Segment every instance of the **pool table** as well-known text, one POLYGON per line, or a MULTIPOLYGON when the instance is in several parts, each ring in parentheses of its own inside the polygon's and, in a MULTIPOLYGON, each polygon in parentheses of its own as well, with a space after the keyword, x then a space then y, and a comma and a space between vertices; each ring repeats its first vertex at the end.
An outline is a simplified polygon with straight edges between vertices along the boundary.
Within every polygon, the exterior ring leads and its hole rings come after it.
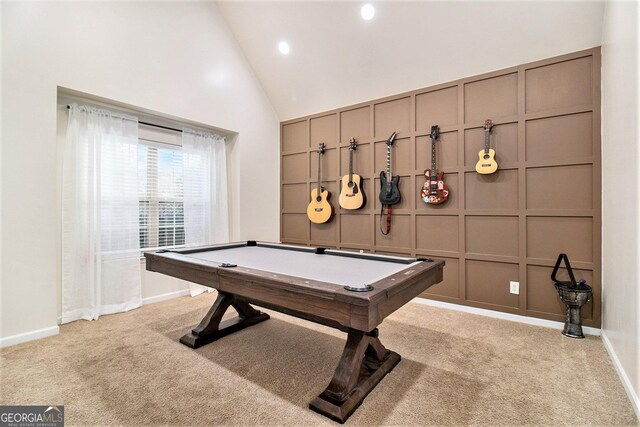
POLYGON ((146 252, 146 269, 217 289, 217 299, 199 325, 180 339, 181 343, 192 348, 197 348, 235 332, 268 319, 269 315, 255 309, 252 304, 339 329, 347 333, 346 345, 333 377, 325 390, 309 403, 311 409, 341 423, 352 414, 381 379, 397 365, 401 359, 398 354, 385 348, 379 340, 377 327, 386 317, 431 286, 442 280, 444 262, 425 258, 405 258, 385 255, 251 241, 195 248, 146 252), (221 321, 223 315, 230 306, 239 314, 232 319, 221 321))

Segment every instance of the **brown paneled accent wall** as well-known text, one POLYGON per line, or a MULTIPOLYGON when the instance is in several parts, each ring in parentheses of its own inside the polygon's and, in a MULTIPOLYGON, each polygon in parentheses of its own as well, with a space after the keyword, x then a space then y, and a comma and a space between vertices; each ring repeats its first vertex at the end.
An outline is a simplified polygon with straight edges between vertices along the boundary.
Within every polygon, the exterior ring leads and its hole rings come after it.
POLYGON ((601 262, 600 69, 600 48, 587 50, 422 89, 281 123, 281 241, 290 243, 395 254, 441 258, 446 261, 444 281, 423 295, 432 299, 559 321, 563 320, 564 309, 549 278, 558 253, 567 253, 579 278, 584 278, 594 289, 593 301, 583 308, 584 325, 600 327, 601 262), (394 206, 392 232, 386 236, 380 232, 379 173, 386 168, 386 140, 393 131, 399 132, 393 146, 393 175, 399 175, 402 202, 394 206), (451 193, 448 201, 441 205, 425 205, 419 194, 431 157, 429 130, 436 123, 441 128, 437 159, 451 193), (331 192, 336 215, 330 222, 321 225, 310 223, 305 212, 317 177, 317 145, 324 142, 328 148, 322 159, 322 185, 331 192), (364 208, 356 211, 339 208, 340 177, 349 171, 349 140, 353 137, 359 142, 354 155, 354 172, 362 176, 367 202, 364 208), (479 152, 484 146, 484 119, 494 120, 490 146, 495 149, 499 172, 482 176, 474 171, 479 152), (510 281, 520 282, 520 295, 510 294, 510 281))

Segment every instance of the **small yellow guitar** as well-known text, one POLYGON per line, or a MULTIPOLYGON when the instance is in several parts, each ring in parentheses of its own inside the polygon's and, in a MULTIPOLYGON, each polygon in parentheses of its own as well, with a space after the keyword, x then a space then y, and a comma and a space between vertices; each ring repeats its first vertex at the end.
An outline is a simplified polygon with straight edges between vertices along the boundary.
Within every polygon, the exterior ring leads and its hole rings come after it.
POLYGON ((366 198, 362 189, 362 180, 360 176, 353 173, 353 153, 356 149, 357 143, 355 138, 351 138, 349 148, 349 174, 342 177, 342 184, 339 199, 339 205, 344 209, 354 210, 362 208, 364 206, 366 198))
POLYGON ((495 159, 495 151, 490 148, 490 134, 493 127, 493 123, 491 119, 487 119, 484 124, 485 138, 485 148, 479 152, 479 160, 476 165, 476 169, 477 173, 482 174, 490 174, 495 173, 498 169, 498 165, 495 159))
POLYGON ((321 143, 317 151, 318 155, 318 177, 317 186, 311 192, 311 201, 307 209, 307 214, 310 221, 314 223, 320 224, 328 222, 333 217, 334 209, 329 200, 330 196, 330 192, 321 187, 321 167, 320 160, 325 151, 325 144, 321 143))

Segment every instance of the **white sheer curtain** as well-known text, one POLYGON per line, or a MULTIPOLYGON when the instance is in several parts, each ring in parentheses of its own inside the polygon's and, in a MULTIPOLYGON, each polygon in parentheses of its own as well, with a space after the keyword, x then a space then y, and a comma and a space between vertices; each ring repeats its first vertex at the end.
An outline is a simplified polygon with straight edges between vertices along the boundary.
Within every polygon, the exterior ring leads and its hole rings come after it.
POLYGON ((63 267, 62 290, 62 323, 83 319, 97 319, 100 315, 125 311, 141 306, 141 289, 139 236, 138 163, 138 118, 120 115, 101 109, 73 104, 70 108, 64 162, 63 185, 63 267))
MULTIPOLYGON (((194 246, 228 242, 229 234, 227 198, 227 176, 225 138, 221 135, 185 129, 182 136, 184 179, 184 201, 185 245, 194 246)), ((210 289, 196 284, 190 284, 191 296, 196 295, 210 289)))

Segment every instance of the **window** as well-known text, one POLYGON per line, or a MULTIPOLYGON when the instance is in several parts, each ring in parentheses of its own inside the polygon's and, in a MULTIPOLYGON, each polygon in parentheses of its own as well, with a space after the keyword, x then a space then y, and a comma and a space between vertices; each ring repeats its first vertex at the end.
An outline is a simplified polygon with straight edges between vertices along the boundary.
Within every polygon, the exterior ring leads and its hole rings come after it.
POLYGON ((180 246, 185 244, 183 174, 183 160, 182 151, 180 146, 158 143, 140 138, 138 152, 139 202, 140 246, 142 250, 180 246))

